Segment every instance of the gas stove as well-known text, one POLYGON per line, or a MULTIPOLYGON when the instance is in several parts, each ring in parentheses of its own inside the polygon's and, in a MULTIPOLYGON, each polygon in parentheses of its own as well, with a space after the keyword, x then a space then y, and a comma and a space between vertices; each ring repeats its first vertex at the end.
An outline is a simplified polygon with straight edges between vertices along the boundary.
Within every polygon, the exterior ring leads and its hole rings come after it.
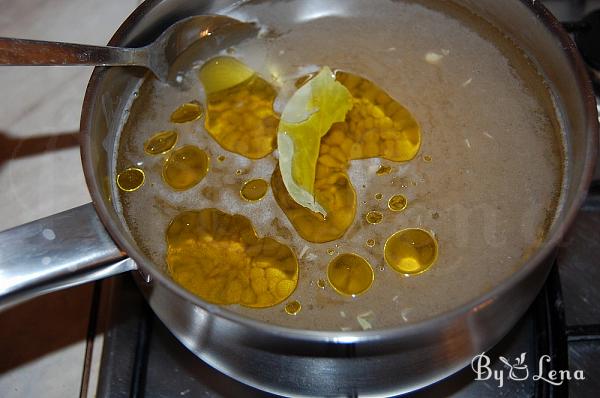
MULTIPOLYGON (((27 391, 46 391, 48 397, 72 396, 110 398, 133 397, 274 397, 236 381, 208 366, 184 348, 154 315, 139 292, 131 276, 125 275, 82 287, 89 296, 91 307, 89 321, 83 318, 81 337, 63 327, 70 322, 67 318, 51 321, 64 324, 50 325, 39 333, 24 333, 22 342, 0 342, 0 397, 41 396, 27 391), (69 346, 81 338, 83 366, 77 361, 69 364, 67 357, 48 366, 62 369, 51 374, 74 373, 68 382, 81 379, 81 385, 72 386, 68 394, 48 387, 27 390, 13 382, 9 390, 1 388, 10 384, 10 379, 2 384, 2 376, 12 373, 10 357, 13 350, 25 352, 18 361, 33 361, 35 356, 55 361, 48 354, 69 346), (41 351, 44 355, 23 348, 32 344, 30 337, 48 339, 37 344, 50 346, 41 351)), ((545 286, 532 306, 508 335, 490 351, 462 371, 407 397, 597 397, 600 390, 600 303, 600 271, 596 257, 600 251, 600 163, 592 187, 575 223, 559 249, 557 260, 545 286), (549 373, 552 369, 565 372, 553 380, 549 373), (561 377, 568 378, 572 378, 559 383, 561 377)), ((592 14, 600 8, 600 0, 547 0, 542 2, 561 20, 577 41, 588 63, 600 95, 600 35, 596 33, 600 27, 600 14, 592 14)), ((41 299, 29 307, 32 317, 60 305, 76 307, 87 317, 88 299, 75 302, 82 294, 41 299)), ((140 0, 104 1, 96 19, 106 25, 106 17, 100 14, 119 2, 122 14, 113 16, 116 25, 140 0)), ((64 381, 47 377, 52 373, 46 370, 27 374, 20 378, 28 383, 55 386, 64 381)), ((21 318, 5 314, 0 319, 0 324, 15 327, 21 318)), ((70 134, 64 146, 59 139, 52 147, 44 147, 47 152, 76 144, 70 134)), ((14 11, 0 14, 0 24, 7 24, 14 11)), ((67 9, 72 2, 64 1, 64 14, 75 10, 67 9)), ((49 209, 47 214, 34 214, 32 219, 63 209, 49 209)), ((38 38, 76 40, 72 37, 44 37, 38 38)), ((82 76, 79 90, 83 93, 86 76, 82 76)), ((44 1, 36 0, 36 7, 43 8, 44 1)), ((83 193, 81 200, 73 205, 89 200, 83 193)), ((86 190, 81 177, 76 183, 86 190)), ((77 155, 72 166, 79 168, 77 155)), ((74 108, 79 109, 81 104, 75 100, 74 108)), ((82 1, 71 7, 84 7, 82 1)), ((99 21, 89 29, 98 29, 99 21)), ((108 26, 106 35, 115 30, 108 26)), ((61 101, 58 94, 52 101, 61 101)))
MULTIPOLYGON (((563 242, 548 281, 532 306, 509 334, 498 344, 460 372, 422 390, 405 396, 412 397, 596 397, 600 388, 600 308, 600 270, 597 266, 597 256, 600 251, 600 175, 597 171, 594 183, 574 225, 563 242), (562 370, 553 377, 552 370, 562 370)), ((105 306, 106 322, 97 396, 114 398, 137 397, 273 397, 236 381, 206 365, 180 344, 154 315, 138 291, 131 277, 123 276, 96 286, 97 303, 100 296, 106 297, 105 306)), ((564 24, 581 46, 592 73, 600 84, 600 1, 555 0, 544 2, 564 24)))

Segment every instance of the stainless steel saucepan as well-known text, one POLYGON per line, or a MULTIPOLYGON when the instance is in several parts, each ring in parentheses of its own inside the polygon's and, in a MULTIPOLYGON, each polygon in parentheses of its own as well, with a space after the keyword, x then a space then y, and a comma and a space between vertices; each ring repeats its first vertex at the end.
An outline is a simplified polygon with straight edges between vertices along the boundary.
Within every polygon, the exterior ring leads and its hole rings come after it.
MULTIPOLYGON (((537 0, 455 0, 498 27, 528 54, 548 81, 566 133, 567 159, 564 199, 558 210, 558 220, 549 233, 546 241, 521 269, 487 294, 452 311, 422 322, 387 329, 355 332, 334 332, 298 330, 268 325, 234 314, 225 308, 208 304, 183 289, 143 255, 120 220, 106 188, 114 160, 115 137, 123 116, 123 109, 145 72, 134 68, 95 68, 89 83, 82 111, 81 128, 82 163, 93 203, 0 233, 0 305, 5 307, 34 296, 134 269, 140 287, 154 311, 179 340, 200 358, 231 377, 264 390, 285 395, 324 396, 392 395, 417 389, 449 375, 467 365, 473 356, 490 348, 507 333, 532 302, 545 280, 555 248, 576 214, 588 188, 598 148, 598 124, 594 98, 585 68, 574 45, 556 20, 537 0)), ((108 45, 136 47, 152 42, 168 26, 191 15, 225 14, 244 1, 230 0, 148 0, 140 5, 115 34, 108 45)), ((290 12, 317 11, 323 6, 341 13, 355 3, 345 0, 287 0, 290 12)))

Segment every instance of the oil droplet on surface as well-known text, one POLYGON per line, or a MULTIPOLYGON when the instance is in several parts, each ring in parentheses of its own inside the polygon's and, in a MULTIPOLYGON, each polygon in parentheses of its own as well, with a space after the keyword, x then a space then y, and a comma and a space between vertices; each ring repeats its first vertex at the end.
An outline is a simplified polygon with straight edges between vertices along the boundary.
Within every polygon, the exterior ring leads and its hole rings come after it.
POLYGON ((424 161, 426 162, 430 162, 432 161, 432 157, 428 155, 424 155, 423 158, 424 161))
POLYGON ((331 256, 333 256, 335 253, 335 249, 331 248, 327 250, 327 254, 331 256))
POLYGON ((243 170, 239 169, 237 169, 235 173, 237 176, 238 174, 238 176, 243 174, 243 170))
POLYGON ((134 191, 138 189, 144 184, 145 180, 145 175, 144 171, 138 168, 134 167, 129 167, 118 174, 116 179, 117 185, 122 191, 130 192, 134 191))
POLYGON ((403 195, 399 194, 391 197, 388 202, 388 207, 391 211, 398 212, 402 211, 406 209, 408 203, 406 197, 403 195))
POLYGON ((367 239, 366 246, 369 247, 374 247, 376 243, 377 242, 373 239, 369 239, 368 241, 367 239))
POLYGON ((217 157, 217 160, 220 162, 222 162, 227 158, 223 155, 221 155, 217 157))
POLYGON ((209 158, 205 151, 195 146, 188 145, 177 149, 173 151, 164 163, 162 172, 164 181, 173 189, 179 191, 186 190, 198 184, 206 175, 209 169, 209 158))
POLYGON ((365 217, 366 221, 370 224, 377 224, 381 223, 383 219, 383 215, 381 212, 377 211, 369 211, 366 215, 365 217))
POLYGON ((210 60, 203 65, 199 72, 199 78, 207 93, 207 97, 205 127, 208 132, 224 149, 252 159, 257 159, 265 157, 273 151, 276 145, 277 128, 279 123, 279 118, 273 109, 273 104, 277 94, 273 86, 259 76, 247 66, 234 58, 221 56, 210 60))
POLYGON ((383 194, 382 193, 379 193, 375 194, 375 199, 377 200, 381 200, 383 198, 383 194))
POLYGON ((393 169, 389 166, 381 165, 377 171, 376 174, 380 176, 390 174, 390 173, 392 170, 393 169))
POLYGON ((400 273, 410 275, 419 274, 427 270, 436 261, 438 254, 438 245, 437 241, 432 234, 424 230, 416 228, 408 228, 395 233, 388 238, 384 246, 384 256, 386 263, 400 273))
POLYGON ((323 279, 319 279, 317 282, 317 286, 321 289, 325 289, 327 285, 327 281, 323 279))
POLYGON ((279 168, 277 167, 271 179, 272 191, 278 204, 301 237, 310 242, 322 243, 333 241, 342 237, 354 220, 356 212, 356 194, 347 175, 343 173, 337 173, 322 181, 319 176, 319 168, 317 164, 317 175, 315 183, 315 200, 327 210, 327 217, 312 211, 295 202, 288 193, 283 181, 279 168))
POLYGON ((390 161, 404 162, 413 159, 418 153, 421 142, 421 134, 419 125, 410 112, 372 82, 359 76, 337 70, 336 79, 348 89, 352 96, 353 107, 346 115, 345 122, 335 123, 321 140, 314 185, 314 199, 326 210, 327 218, 302 206, 292 199, 285 188, 278 167, 273 174, 271 184, 275 199, 300 236, 307 241, 319 243, 329 242, 341 238, 352 224, 355 218, 357 204, 356 193, 347 173, 352 160, 372 158, 380 158, 390 161))
POLYGON ((439 219, 439 214, 440 213, 436 212, 432 214, 432 219, 436 220, 439 219))
POLYGON ((374 273, 372 267, 365 259, 354 253, 344 253, 333 259, 329 264, 327 274, 330 285, 339 293, 343 295, 356 296, 368 290, 372 284, 374 277, 374 273))
POLYGON ((264 197, 268 189, 268 184, 265 180, 261 179, 253 179, 255 180, 250 180, 244 183, 240 191, 240 194, 242 198, 248 201, 258 201, 264 197))
POLYGON ((190 101, 192 102, 185 103, 180 106, 172 113, 170 118, 171 122, 176 123, 185 123, 197 120, 201 117, 203 113, 203 109, 201 105, 198 101, 190 101))
POLYGON ((240 215, 230 215, 217 209, 205 209, 198 211, 185 211, 176 216, 171 222, 166 231, 167 248, 167 267, 170 274, 175 281, 204 300, 216 304, 239 304, 246 307, 261 308, 273 306, 286 300, 295 290, 298 280, 298 262, 292 250, 287 246, 270 237, 258 238, 253 226, 247 218, 240 215))
POLYGON ((144 150, 147 154, 154 155, 162 154, 167 152, 171 150, 175 145, 177 141, 178 137, 178 133, 173 130, 167 130, 156 133, 151 137, 144 143, 144 150))
POLYGON ((291 301, 285 305, 285 312, 290 315, 295 315, 299 313, 301 311, 302 307, 300 302, 296 301, 291 301))

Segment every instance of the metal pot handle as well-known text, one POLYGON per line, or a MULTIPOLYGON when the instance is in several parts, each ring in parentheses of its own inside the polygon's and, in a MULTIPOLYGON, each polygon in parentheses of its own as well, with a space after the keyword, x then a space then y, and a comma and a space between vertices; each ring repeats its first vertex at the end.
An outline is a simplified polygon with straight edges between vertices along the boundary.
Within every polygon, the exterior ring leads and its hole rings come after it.
POLYGON ((43 294, 81 284, 135 269, 136 263, 127 257, 116 245, 101 222, 91 203, 1 232, 0 233, 0 310, 4 309, 43 294))

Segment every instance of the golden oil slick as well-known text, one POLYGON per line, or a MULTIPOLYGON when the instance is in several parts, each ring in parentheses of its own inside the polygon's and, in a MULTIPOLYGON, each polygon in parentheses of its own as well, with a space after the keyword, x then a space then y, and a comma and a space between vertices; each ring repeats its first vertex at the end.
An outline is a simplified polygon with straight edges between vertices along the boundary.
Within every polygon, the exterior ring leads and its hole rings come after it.
MULTIPOLYGON (((413 159, 416 155, 420 147, 421 139, 420 127, 410 112, 372 82, 359 76, 345 72, 337 72, 336 77, 351 93, 355 100, 354 108, 349 112, 345 123, 336 125, 350 141, 343 140, 340 144, 341 149, 350 155, 349 159, 360 159, 380 157, 390 161, 403 162, 413 159)), ((335 127, 330 134, 334 132, 335 127)))
POLYGON ((276 137, 279 118, 273 109, 273 103, 277 95, 276 90, 267 82, 242 63, 234 58, 228 57, 218 57, 203 64, 198 75, 207 93, 205 128, 214 139, 225 149, 251 159, 257 159, 265 157, 274 150, 276 143, 276 137))
POLYGON ((163 165, 162 175, 165 182, 174 190, 181 191, 189 189, 199 183, 206 175, 209 169, 209 158, 205 151, 195 146, 187 145, 173 151, 166 160, 163 165))
POLYGON ((374 279, 374 273, 372 267, 365 259, 358 255, 353 253, 345 253, 337 256, 328 265, 327 273, 329 284, 339 293, 343 295, 356 296, 366 292, 371 286, 374 279))
MULTIPOLYGON (((356 213, 356 195, 347 175, 341 174, 332 175, 326 180, 317 178, 315 185, 317 203, 324 205, 328 212, 326 218, 320 214, 305 208, 294 201, 288 193, 283 182, 279 168, 276 169, 271 178, 271 188, 277 202, 301 237, 310 242, 322 243, 332 241, 341 238, 353 221, 356 213)), ((317 176, 320 171, 317 167, 317 176)))
POLYGON ((205 209, 198 211, 188 211, 180 213, 171 222, 166 231, 168 271, 174 280, 190 291, 208 302, 218 304, 239 304, 247 307, 260 308, 273 306, 286 300, 295 290, 298 280, 298 262, 292 250, 287 246, 270 237, 259 238, 249 220, 241 215, 230 215, 217 209, 205 209))
POLYGON ((412 275, 419 274, 425 271, 434 264, 437 259, 438 253, 438 244, 436 239, 430 232, 417 228, 408 228, 395 233, 388 238, 384 246, 384 254, 385 262, 395 270, 400 273, 408 275, 412 275))
POLYGON ((377 211, 369 211, 366 215, 365 217, 366 221, 370 224, 378 224, 382 222, 383 220, 383 215, 381 212, 377 211))
POLYGON ((383 194, 382 193, 379 193, 375 194, 375 199, 377 200, 381 200, 383 198, 383 194))
POLYGON ((144 184, 145 180, 145 175, 144 171, 138 168, 134 167, 130 167, 117 174, 116 181, 118 187, 123 191, 128 192, 132 192, 137 190, 144 184))
POLYGON ((203 109, 201 104, 197 101, 190 101, 192 102, 185 103, 181 105, 171 114, 170 118, 171 122, 180 124, 189 122, 197 120, 201 118, 203 114, 203 109))
POLYGON ((409 111, 369 80, 349 73, 337 71, 335 78, 348 89, 353 97, 353 107, 347 114, 344 123, 336 123, 322 139, 316 169, 315 188, 315 199, 327 212, 327 218, 299 205, 292 199, 285 188, 278 167, 273 174, 271 184, 275 199, 301 237, 310 242, 323 243, 341 238, 353 222, 356 212, 356 194, 347 174, 350 160, 370 158, 381 158, 392 161, 404 162, 413 159, 419 151, 421 140, 419 125, 409 111))
POLYGON ((144 153, 151 155, 156 155, 163 154, 171 150, 176 144, 178 139, 178 135, 177 131, 173 130, 164 130, 156 133, 149 138, 144 144, 144 153))
POLYGON ((301 311, 302 307, 301 303, 295 300, 286 304, 284 308, 285 312, 289 315, 296 315, 301 311))
POLYGON ((392 196, 388 201, 388 208, 392 211, 396 212, 400 212, 406 209, 408 202, 405 196, 400 194, 399 194, 392 196))
POLYGON ((242 187, 240 191, 240 196, 244 199, 251 202, 254 201, 258 201, 264 197, 268 190, 269 185, 265 180, 261 179, 254 179, 245 182, 242 187))

